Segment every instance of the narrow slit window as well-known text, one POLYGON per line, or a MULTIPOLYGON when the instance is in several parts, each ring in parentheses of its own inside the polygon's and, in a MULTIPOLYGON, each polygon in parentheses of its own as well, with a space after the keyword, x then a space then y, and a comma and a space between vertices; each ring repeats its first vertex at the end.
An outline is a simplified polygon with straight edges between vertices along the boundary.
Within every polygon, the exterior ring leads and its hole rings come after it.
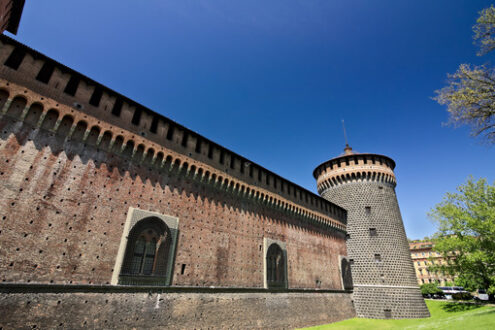
POLYGON ((94 106, 97 107, 99 106, 102 96, 103 91, 101 87, 97 86, 94 90, 92 95, 89 101, 89 104, 94 106))
POLYGON ((152 121, 149 131, 150 129, 150 132, 155 134, 157 133, 158 121, 158 117, 156 116, 154 116, 152 120, 152 121))
POLYGON ((201 139, 198 137, 196 140, 195 152, 197 153, 201 153, 201 139))
POLYGON ((174 126, 171 125, 173 124, 169 124, 169 125, 166 137, 168 141, 169 140, 172 140, 174 133, 174 126))
POLYGON ((235 169, 235 159, 232 155, 231 157, 230 166, 231 169, 235 169))
POLYGON ((224 164, 224 159, 225 157, 224 150, 221 150, 220 153, 220 158, 219 160, 220 164, 224 164))
POLYGON ((185 272, 186 264, 182 264, 181 269, 181 274, 182 276, 185 272))
POLYGON ((74 96, 76 93, 80 80, 78 77, 72 76, 71 76, 63 92, 69 95, 74 96))
POLYGON ((39 72, 36 78, 36 80, 46 84, 48 83, 54 71, 54 65, 52 64, 53 63, 45 62, 39 72))
POLYGON ((188 137, 188 133, 184 131, 182 137, 181 145, 184 147, 187 147, 188 137))
POLYGON ((133 115, 131 122, 133 125, 138 126, 140 122, 142 111, 142 109, 140 108, 136 108, 133 115))
POLYGON ((112 109, 112 115, 119 116, 120 116, 123 104, 123 103, 122 99, 118 98, 117 98, 112 109))
POLYGON ((22 62, 26 54, 27 53, 23 50, 19 48, 15 48, 5 62, 4 65, 9 67, 15 70, 17 70, 22 62))
POLYGON ((212 159, 213 155, 213 147, 210 143, 208 146, 208 158, 212 159))

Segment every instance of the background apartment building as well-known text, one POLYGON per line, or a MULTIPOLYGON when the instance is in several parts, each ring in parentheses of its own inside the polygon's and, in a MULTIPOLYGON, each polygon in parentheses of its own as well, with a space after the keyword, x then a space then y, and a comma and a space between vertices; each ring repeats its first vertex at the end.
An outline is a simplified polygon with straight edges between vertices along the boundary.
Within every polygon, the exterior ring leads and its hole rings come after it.
POLYGON ((445 258, 441 255, 433 250, 434 244, 428 240, 415 240, 409 242, 410 251, 416 274, 419 285, 427 283, 436 283, 443 286, 448 282, 453 282, 454 278, 451 276, 442 272, 436 272, 429 269, 432 265, 446 264, 445 258))

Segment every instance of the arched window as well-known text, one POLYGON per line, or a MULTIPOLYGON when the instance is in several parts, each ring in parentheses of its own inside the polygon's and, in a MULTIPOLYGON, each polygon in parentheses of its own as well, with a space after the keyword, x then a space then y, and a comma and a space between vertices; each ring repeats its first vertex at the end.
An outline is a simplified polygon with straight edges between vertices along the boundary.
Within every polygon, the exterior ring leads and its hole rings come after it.
POLYGON ((285 271, 286 267, 285 258, 284 252, 278 244, 272 243, 269 247, 267 251, 266 258, 266 276, 267 284, 268 288, 282 288, 286 287, 286 280, 285 271))
POLYGON ((161 219, 150 217, 137 222, 129 234, 124 258, 119 278, 119 284, 145 284, 154 285, 163 283, 167 274, 167 268, 169 261, 169 252, 171 245, 171 233, 169 228, 161 219))

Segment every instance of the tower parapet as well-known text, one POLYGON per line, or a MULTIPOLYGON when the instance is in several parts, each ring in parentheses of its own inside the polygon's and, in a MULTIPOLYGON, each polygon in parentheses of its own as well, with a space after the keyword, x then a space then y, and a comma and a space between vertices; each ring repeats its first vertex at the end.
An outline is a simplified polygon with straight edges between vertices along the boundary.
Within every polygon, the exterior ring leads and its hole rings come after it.
POLYGON ((377 154, 363 153, 354 153, 351 147, 347 146, 344 155, 334 158, 321 164, 314 170, 313 174, 317 182, 317 189, 320 194, 327 189, 340 185, 352 182, 371 182, 369 181, 380 182, 395 187, 396 185, 396 179, 393 171, 395 167, 395 162, 389 157, 377 154))
POLYGON ((356 153, 347 145, 342 155, 320 164, 313 172, 319 193, 322 197, 346 209, 348 213, 347 222, 347 247, 354 287, 354 299, 357 315, 361 317, 374 318, 417 318, 428 317, 429 313, 417 284, 414 268, 411 260, 408 243, 395 191, 396 181, 394 172, 395 162, 387 156, 367 153, 356 153))

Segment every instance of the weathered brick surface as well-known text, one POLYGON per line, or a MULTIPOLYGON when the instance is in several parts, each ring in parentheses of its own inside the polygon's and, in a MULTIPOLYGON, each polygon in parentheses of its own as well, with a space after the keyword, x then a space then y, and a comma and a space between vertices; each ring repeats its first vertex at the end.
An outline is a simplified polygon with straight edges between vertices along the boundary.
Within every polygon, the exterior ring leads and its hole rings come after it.
MULTIPOLYGON (((88 103, 97 83, 86 78, 82 79, 74 97, 64 94, 63 89, 74 72, 58 64, 48 84, 39 82, 34 78, 48 59, 27 49, 27 54, 18 68, 0 67, 0 278, 3 283, 22 283, 107 285, 111 283, 129 207, 178 218, 178 237, 173 264, 171 285, 176 286, 248 288, 262 288, 264 284, 264 238, 282 242, 286 246, 288 287, 342 290, 342 284, 338 259, 347 254, 345 242, 345 210, 202 137, 125 99, 120 115, 114 116, 110 112, 120 95, 106 89, 98 108, 88 103), (140 110, 142 118, 134 125, 129 122, 140 110), (158 118, 157 133, 151 133, 150 124, 158 118)), ((255 296, 241 295, 232 305, 232 316, 243 310, 260 317, 262 326, 284 327, 288 324, 307 325, 352 316, 351 306, 336 312, 335 302, 339 297, 348 302, 348 294, 338 294, 276 295, 255 296), (317 314, 293 312, 311 305, 305 302, 328 303, 334 306, 316 308, 317 314), (286 311, 277 310, 277 305, 288 306, 286 311), (268 311, 260 312, 261 305, 268 311)), ((25 314, 27 320, 57 320, 52 311, 44 313, 57 294, 2 294, 2 302, 11 312, 4 322, 8 325, 18 324, 25 314), (46 306, 34 311, 19 302, 31 298, 46 306)), ((120 295, 110 308, 101 301, 112 300, 103 293, 87 297, 90 310, 86 315, 75 294, 65 293, 68 309, 81 316, 75 326, 98 308, 111 327, 118 327, 116 312, 132 300, 144 302, 146 295, 120 295)), ((194 309, 208 308, 217 315, 227 304, 221 297, 200 299, 196 296, 168 297, 171 310, 180 310, 187 316, 165 319, 180 327, 189 327, 195 319, 194 309)), ((11 40, 0 46, 0 64, 4 62, 17 44, 11 40)), ((204 325, 232 326, 216 318, 205 321, 204 325)), ((239 325, 252 325, 246 316, 238 316, 239 325)), ((124 327, 143 326, 134 321, 125 323, 124 327)))
POLYGON ((0 318, 0 326, 4 329, 22 329, 26 328, 51 329, 59 328, 72 329, 85 329, 89 328, 102 329, 205 329, 209 328, 242 329, 258 328, 269 329, 285 329, 322 324, 339 321, 354 316, 353 308, 349 294, 341 293, 162 293, 17 293, 0 295, 0 306, 3 316, 10 316, 0 318))
POLYGON ((299 218, 222 188, 200 182, 175 171, 161 171, 135 164, 129 160, 53 133, 4 116, 0 120, 0 174, 2 178, 0 207, 1 227, 0 240, 2 244, 0 263, 2 282, 26 281, 45 283, 87 283, 104 284, 110 281, 128 209, 134 207, 180 218, 179 236, 173 279, 173 285, 263 287, 263 237, 270 237, 287 242, 289 287, 315 288, 317 280, 321 281, 321 288, 341 289, 338 256, 346 254, 343 233, 326 231, 301 222, 299 218), (186 265, 184 275, 180 272, 182 263, 186 265))
POLYGON ((354 285, 354 298, 357 315, 361 317, 378 318, 407 318, 428 317, 429 313, 418 287, 410 255, 408 243, 395 191, 395 177, 393 171, 395 165, 391 159, 385 156, 365 154, 351 154, 321 164, 315 171, 318 184, 318 189, 323 197, 345 208, 348 212, 348 232, 347 245, 354 285), (385 310, 390 311, 390 317, 386 315, 385 310))

